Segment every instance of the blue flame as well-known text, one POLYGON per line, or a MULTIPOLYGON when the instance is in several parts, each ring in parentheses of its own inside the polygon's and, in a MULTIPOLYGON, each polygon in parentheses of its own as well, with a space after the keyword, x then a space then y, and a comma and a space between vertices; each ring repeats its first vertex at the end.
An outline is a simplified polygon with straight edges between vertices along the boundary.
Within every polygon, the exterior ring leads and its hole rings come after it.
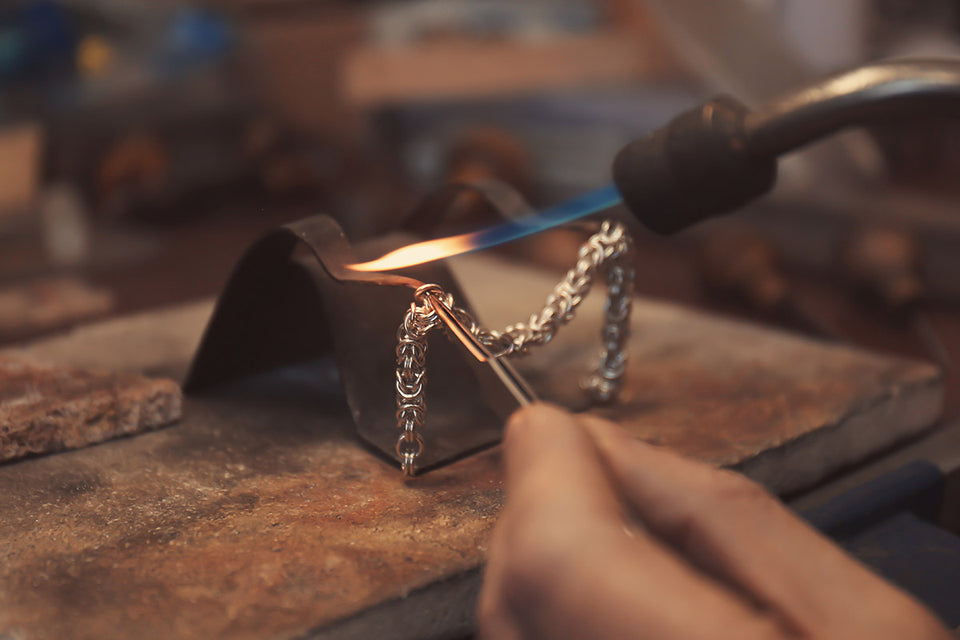
POLYGON ((471 251, 484 249, 508 242, 579 219, 621 204, 622 198, 615 185, 611 184, 561 203, 536 214, 507 222, 471 234, 471 251))
POLYGON ((540 213, 497 225, 480 231, 415 243, 390 252, 376 260, 350 265, 349 268, 360 271, 390 271, 484 249, 515 240, 598 212, 620 204, 622 199, 615 186, 609 185, 560 204, 540 213))

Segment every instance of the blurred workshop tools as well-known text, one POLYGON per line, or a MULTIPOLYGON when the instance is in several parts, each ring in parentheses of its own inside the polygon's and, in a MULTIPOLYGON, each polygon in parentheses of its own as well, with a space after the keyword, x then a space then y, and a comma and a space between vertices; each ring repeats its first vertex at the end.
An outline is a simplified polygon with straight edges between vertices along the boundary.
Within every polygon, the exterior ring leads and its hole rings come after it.
POLYGON ((833 340, 839 339, 838 331, 821 318, 808 311, 782 268, 780 257, 774 245, 761 235, 745 227, 721 231, 707 236, 700 247, 698 264, 702 283, 707 291, 731 298, 770 319, 815 337, 833 340))
POLYGON ((882 227, 873 227, 859 230, 851 236, 843 248, 840 257, 840 271, 848 283, 861 291, 866 299, 895 319, 910 326, 920 340, 928 354, 944 368, 950 368, 952 364, 950 356, 923 307, 926 296, 922 272, 923 258, 923 249, 916 237, 905 231, 882 227))

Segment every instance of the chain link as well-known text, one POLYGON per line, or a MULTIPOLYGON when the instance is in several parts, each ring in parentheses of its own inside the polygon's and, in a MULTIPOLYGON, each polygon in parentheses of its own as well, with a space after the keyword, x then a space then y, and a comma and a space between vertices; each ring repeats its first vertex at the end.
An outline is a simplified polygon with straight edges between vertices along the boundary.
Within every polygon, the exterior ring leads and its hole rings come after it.
POLYGON ((599 365, 580 385, 598 402, 610 402, 619 392, 627 361, 626 344, 629 336, 634 270, 630 257, 632 242, 630 235, 620 223, 604 221, 601 226, 579 249, 576 264, 557 285, 540 311, 530 316, 527 322, 511 325, 500 331, 484 330, 467 311, 456 306, 452 296, 435 284, 424 285, 418 289, 398 331, 396 383, 397 422, 400 433, 396 448, 405 475, 415 475, 417 459, 424 449, 424 442, 420 432, 425 422, 426 406, 425 398, 427 337, 432 329, 443 325, 433 305, 442 303, 496 358, 527 354, 531 346, 548 344, 560 327, 572 321, 578 307, 591 289, 598 271, 605 270, 608 293, 605 309, 599 365))
POLYGON ((416 290, 415 299, 406 313, 397 333, 396 401, 397 405, 396 419, 400 434, 396 446, 396 453, 400 458, 403 471, 406 475, 413 475, 416 470, 415 461, 423 451, 424 443, 419 432, 425 421, 426 403, 423 390, 426 380, 425 364, 428 347, 427 336, 440 322, 429 298, 423 294, 432 288, 441 292, 439 285, 426 285, 416 290))

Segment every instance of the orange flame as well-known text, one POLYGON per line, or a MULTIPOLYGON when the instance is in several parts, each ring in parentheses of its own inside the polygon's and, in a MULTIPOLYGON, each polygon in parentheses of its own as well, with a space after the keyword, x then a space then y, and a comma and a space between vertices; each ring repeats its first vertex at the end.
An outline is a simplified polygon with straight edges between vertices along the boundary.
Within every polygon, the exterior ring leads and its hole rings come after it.
POLYGON ((377 259, 371 261, 349 265, 348 268, 358 271, 370 272, 395 270, 445 258, 471 251, 479 247, 477 239, 482 232, 475 232, 411 244, 392 251, 377 259))
POLYGON ((479 231, 412 244, 393 251, 376 260, 347 266, 358 271, 389 271, 437 260, 515 240, 617 205, 621 203, 620 195, 615 185, 609 185, 554 206, 539 214, 507 222, 479 231))

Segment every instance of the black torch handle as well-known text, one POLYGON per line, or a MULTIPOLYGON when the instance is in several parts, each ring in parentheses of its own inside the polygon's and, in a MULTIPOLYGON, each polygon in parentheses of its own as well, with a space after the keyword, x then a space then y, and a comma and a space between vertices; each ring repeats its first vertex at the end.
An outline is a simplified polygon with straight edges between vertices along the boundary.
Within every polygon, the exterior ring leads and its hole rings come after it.
POLYGON ((776 182, 777 157, 847 127, 901 117, 960 116, 960 62, 947 60, 906 60, 875 63, 842 73, 775 100, 753 111, 732 97, 721 96, 676 117, 671 122, 624 147, 614 159, 613 178, 628 208, 649 228, 660 233, 674 233, 705 219, 732 211, 767 193, 776 182))

